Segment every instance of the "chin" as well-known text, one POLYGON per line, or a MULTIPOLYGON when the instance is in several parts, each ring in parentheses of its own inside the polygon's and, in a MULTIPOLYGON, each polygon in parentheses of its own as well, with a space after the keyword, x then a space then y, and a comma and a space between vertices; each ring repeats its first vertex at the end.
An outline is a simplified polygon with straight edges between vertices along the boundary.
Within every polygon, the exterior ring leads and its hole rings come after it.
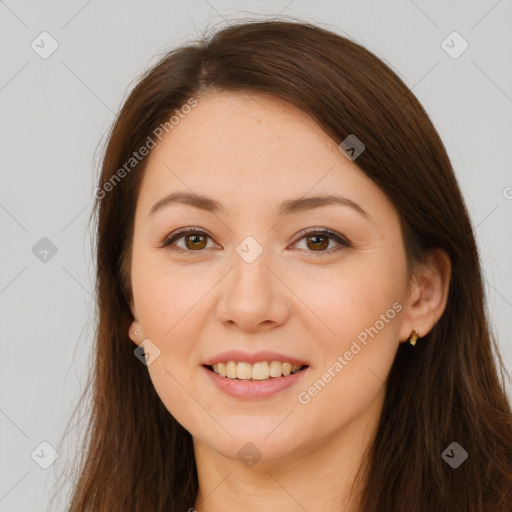
POLYGON ((266 434, 258 434, 253 431, 248 430, 246 435, 237 434, 233 439, 226 437, 222 439, 210 439, 205 441, 212 449, 225 456, 234 460, 238 460, 247 467, 251 467, 255 465, 262 466, 270 466, 274 464, 282 464, 283 461, 294 456, 295 446, 290 444, 289 439, 281 438, 270 439, 273 434, 266 438, 266 434))

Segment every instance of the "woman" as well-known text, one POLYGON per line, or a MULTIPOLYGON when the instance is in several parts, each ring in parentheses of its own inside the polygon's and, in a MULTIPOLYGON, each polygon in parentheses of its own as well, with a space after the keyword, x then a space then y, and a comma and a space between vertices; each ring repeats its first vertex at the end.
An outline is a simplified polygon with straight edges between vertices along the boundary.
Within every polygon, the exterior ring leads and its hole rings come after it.
POLYGON ((478 254, 468 214, 443 143, 419 102, 392 70, 365 48, 322 28, 299 22, 262 21, 232 25, 198 42, 171 51, 143 76, 127 99, 111 131, 96 192, 98 326, 91 421, 69 511, 304 510, 311 511, 512 511, 512 416, 503 381, 503 368, 486 316, 478 254))

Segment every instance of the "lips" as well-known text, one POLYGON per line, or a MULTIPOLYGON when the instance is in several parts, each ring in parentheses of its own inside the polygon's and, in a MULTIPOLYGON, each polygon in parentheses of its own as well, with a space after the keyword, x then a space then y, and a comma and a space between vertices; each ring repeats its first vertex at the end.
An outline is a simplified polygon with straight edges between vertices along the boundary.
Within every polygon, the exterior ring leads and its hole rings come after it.
POLYGON ((227 351, 210 358, 201 363, 205 366, 212 366, 219 363, 226 363, 230 361, 241 362, 246 362, 252 364, 267 361, 277 361, 289 363, 293 365, 305 366, 309 366, 308 362, 290 355, 268 351, 262 351, 251 354, 240 351, 227 351))
POLYGON ((218 389, 234 398, 243 399, 260 399, 269 398, 280 393, 286 389, 291 387, 309 372, 309 362, 291 355, 269 351, 262 351, 254 353, 250 353, 239 351, 227 351, 216 355, 203 361, 201 365, 208 376, 218 389))
POLYGON ((215 386, 218 390, 231 397, 243 400, 268 399, 278 395, 286 390, 294 386, 309 373, 310 368, 306 366, 294 373, 273 378, 272 377, 262 380, 230 378, 224 377, 211 370, 208 366, 202 365, 203 372, 215 386))

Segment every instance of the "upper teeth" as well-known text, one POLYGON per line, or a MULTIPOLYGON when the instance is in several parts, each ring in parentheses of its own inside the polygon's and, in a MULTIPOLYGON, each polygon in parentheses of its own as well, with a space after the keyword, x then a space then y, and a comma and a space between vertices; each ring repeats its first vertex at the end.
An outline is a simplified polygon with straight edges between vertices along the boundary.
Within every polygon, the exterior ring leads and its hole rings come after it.
POLYGON ((274 361, 269 362, 265 361, 253 364, 246 362, 240 362, 230 361, 225 363, 221 362, 213 365, 213 371, 223 377, 227 377, 233 379, 237 378, 246 380, 251 378, 255 380, 264 380, 270 377, 279 377, 283 375, 287 376, 301 369, 303 365, 297 365, 286 362, 274 361))

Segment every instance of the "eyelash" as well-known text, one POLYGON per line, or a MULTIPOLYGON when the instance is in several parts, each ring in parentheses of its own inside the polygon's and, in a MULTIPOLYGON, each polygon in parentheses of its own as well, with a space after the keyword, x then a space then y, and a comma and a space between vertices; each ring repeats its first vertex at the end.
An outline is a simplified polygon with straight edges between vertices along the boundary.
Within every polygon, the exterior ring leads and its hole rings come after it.
MULTIPOLYGON (((305 238, 316 236, 322 236, 327 237, 341 244, 336 248, 323 251, 305 251, 311 253, 314 257, 323 255, 336 253, 343 249, 353 247, 345 237, 327 229, 313 229, 307 230, 307 229, 298 233, 298 236, 300 236, 294 244, 305 238)), ((191 234, 203 235, 211 239, 210 235, 198 228, 189 227, 180 229, 165 238, 158 247, 161 248, 167 248, 174 251, 193 253, 200 253, 205 250, 194 251, 177 247, 171 248, 171 244, 180 239, 191 234)))

